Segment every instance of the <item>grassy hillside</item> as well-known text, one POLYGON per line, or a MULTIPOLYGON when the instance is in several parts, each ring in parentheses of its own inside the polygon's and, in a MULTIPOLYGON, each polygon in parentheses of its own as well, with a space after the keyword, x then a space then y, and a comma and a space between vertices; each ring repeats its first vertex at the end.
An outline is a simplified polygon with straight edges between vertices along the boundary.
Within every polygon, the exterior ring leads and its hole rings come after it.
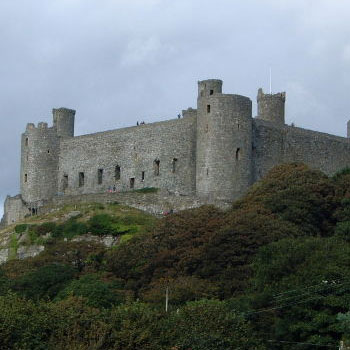
POLYGON ((136 210, 116 205, 98 205, 94 204, 66 207, 41 217, 31 218, 15 228, 17 239, 26 233, 30 242, 45 240, 46 249, 39 256, 24 260, 11 260, 0 268, 0 349, 40 349, 39 345, 46 349, 244 349, 313 349, 315 345, 336 346, 341 339, 350 335, 350 316, 347 312, 350 304, 350 173, 347 169, 331 178, 302 164, 287 164, 275 168, 261 181, 252 187, 248 194, 225 212, 209 206, 182 212, 158 219, 136 210), (88 234, 100 237, 112 234, 120 243, 109 249, 97 242, 73 239, 88 234), (164 311, 166 289, 169 293, 168 313, 164 311), (18 335, 15 330, 20 328, 22 332, 18 335))

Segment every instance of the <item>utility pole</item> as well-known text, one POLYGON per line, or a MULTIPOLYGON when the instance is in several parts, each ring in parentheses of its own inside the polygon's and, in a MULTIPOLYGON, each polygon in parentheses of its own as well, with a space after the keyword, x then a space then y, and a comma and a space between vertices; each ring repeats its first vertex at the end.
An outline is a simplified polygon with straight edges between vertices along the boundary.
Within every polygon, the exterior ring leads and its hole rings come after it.
POLYGON ((169 296, 169 288, 167 285, 166 290, 166 298, 165 307, 165 311, 168 312, 168 308, 169 296))

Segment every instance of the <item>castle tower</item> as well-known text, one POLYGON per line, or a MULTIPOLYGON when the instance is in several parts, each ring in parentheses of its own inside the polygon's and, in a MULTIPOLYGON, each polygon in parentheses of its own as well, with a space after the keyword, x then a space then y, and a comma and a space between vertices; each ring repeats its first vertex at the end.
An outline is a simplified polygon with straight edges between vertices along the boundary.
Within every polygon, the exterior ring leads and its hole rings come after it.
POLYGON ((285 92, 274 94, 265 94, 261 88, 258 91, 257 101, 258 105, 258 114, 257 118, 260 119, 272 122, 279 125, 285 125, 285 104, 286 94, 285 92))
POLYGON ((58 167, 59 145, 59 140, 55 128, 48 128, 47 123, 39 123, 37 128, 31 123, 27 125, 26 131, 22 134, 21 143, 21 174, 20 183, 22 198, 27 203, 32 204, 42 200, 49 199, 57 193, 57 175, 58 167))
POLYGON ((216 199, 229 201, 242 195, 251 184, 252 164, 251 160, 252 144, 252 104, 250 99, 243 96, 222 94, 222 80, 206 80, 198 82, 199 92, 198 96, 197 139, 196 170, 196 191, 199 196, 210 201, 216 199))
POLYGON ((57 108, 59 109, 54 109, 52 110, 53 116, 53 123, 54 129, 55 127, 57 131, 57 135, 63 137, 73 137, 74 135, 74 127, 75 115, 76 111, 71 109, 63 108, 57 108))
POLYGON ((27 125, 26 131, 22 134, 21 145, 21 176, 20 183, 22 198, 29 206, 35 207, 38 202, 50 199, 58 192, 58 168, 60 141, 61 137, 74 137, 74 127, 75 111, 67 108, 60 108, 58 109, 53 109, 53 127, 48 127, 47 123, 39 123, 37 127, 31 123, 27 125))

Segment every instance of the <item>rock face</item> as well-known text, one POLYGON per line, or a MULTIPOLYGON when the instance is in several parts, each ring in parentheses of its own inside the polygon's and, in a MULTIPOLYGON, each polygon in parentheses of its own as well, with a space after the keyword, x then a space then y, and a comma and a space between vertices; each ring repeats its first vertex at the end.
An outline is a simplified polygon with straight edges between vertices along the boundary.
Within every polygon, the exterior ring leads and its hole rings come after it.
MULTIPOLYGON (((199 199, 205 203, 231 202, 244 194, 251 185, 265 175, 275 165, 290 162, 302 162, 329 175, 350 165, 350 139, 285 125, 285 93, 266 94, 260 89, 258 93, 258 117, 252 118, 252 102, 248 97, 222 93, 222 80, 211 79, 198 82, 197 109, 184 109, 182 118, 115 130, 74 137, 75 110, 63 108, 53 109, 53 127, 41 122, 36 126, 30 122, 22 135, 21 156, 21 196, 6 199, 4 222, 8 225, 27 215, 36 215, 45 202, 68 196, 77 198, 86 195, 128 191, 153 187, 172 193, 178 193, 181 199, 186 196, 199 199)), ((145 202, 139 205, 148 211, 157 209, 156 205, 145 202)), ((184 206, 192 204, 183 200, 184 206)))
POLYGON ((19 259, 23 259, 31 257, 34 257, 41 253, 46 248, 42 245, 30 245, 28 246, 20 246, 17 250, 17 258, 19 259))
POLYGON ((99 237, 99 236, 88 234, 84 235, 78 236, 72 239, 73 242, 82 242, 82 241, 99 243, 104 245, 109 248, 115 245, 119 242, 120 238, 119 237, 115 237, 111 235, 107 235, 99 237))
POLYGON ((9 249, 7 248, 3 248, 5 249, 0 249, 0 264, 2 264, 6 262, 8 260, 9 256, 9 249))

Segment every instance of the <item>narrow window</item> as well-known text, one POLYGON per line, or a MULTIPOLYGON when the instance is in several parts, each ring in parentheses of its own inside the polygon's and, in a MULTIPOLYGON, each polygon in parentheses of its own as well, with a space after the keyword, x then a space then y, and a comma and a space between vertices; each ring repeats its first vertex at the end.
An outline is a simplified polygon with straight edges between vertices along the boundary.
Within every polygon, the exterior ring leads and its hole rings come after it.
POLYGON ((209 169, 207 167, 206 172, 207 177, 209 174, 209 169))
POLYGON ((47 153, 50 154, 50 150, 47 150, 47 153))
POLYGON ((28 179, 28 174, 25 174, 24 177, 24 182, 27 183, 28 179))
POLYGON ((25 146, 28 146, 29 141, 28 136, 25 140, 25 146))
POLYGON ((145 179, 145 171, 142 171, 141 181, 143 182, 145 179))
POLYGON ((156 159, 154 162, 154 174, 155 176, 159 176, 160 174, 160 160, 156 159))
POLYGON ((83 187, 84 186, 85 178, 84 172, 79 172, 79 187, 83 187))
POLYGON ((210 90, 210 95, 213 95, 214 91, 215 90, 210 90))
POLYGON ((240 128, 240 124, 238 122, 237 127, 238 131, 240 128))
POLYGON ((211 109, 211 106, 209 105, 207 105, 207 113, 210 113, 211 109))
POLYGON ((98 184, 102 184, 103 182, 103 169, 98 169, 98 184))
POLYGON ((134 189, 135 183, 135 178, 130 178, 130 188, 133 189, 134 189))
POLYGON ((68 175, 64 174, 66 175, 63 175, 63 179, 62 183, 63 181, 63 185, 62 188, 63 186, 63 191, 65 191, 68 187, 68 175))
POLYGON ((240 160, 241 158, 241 152, 240 148, 237 148, 236 151, 236 160, 240 160))
POLYGON ((26 159, 28 162, 29 158, 28 153, 26 156, 26 159))
POLYGON ((172 173, 175 173, 176 171, 176 164, 178 160, 177 158, 173 158, 172 163, 172 173))
POLYGON ((118 164, 115 168, 115 179, 116 181, 120 180, 121 176, 121 169, 119 165, 118 164))
POLYGON ((205 131, 207 134, 208 132, 208 124, 206 124, 205 131))

